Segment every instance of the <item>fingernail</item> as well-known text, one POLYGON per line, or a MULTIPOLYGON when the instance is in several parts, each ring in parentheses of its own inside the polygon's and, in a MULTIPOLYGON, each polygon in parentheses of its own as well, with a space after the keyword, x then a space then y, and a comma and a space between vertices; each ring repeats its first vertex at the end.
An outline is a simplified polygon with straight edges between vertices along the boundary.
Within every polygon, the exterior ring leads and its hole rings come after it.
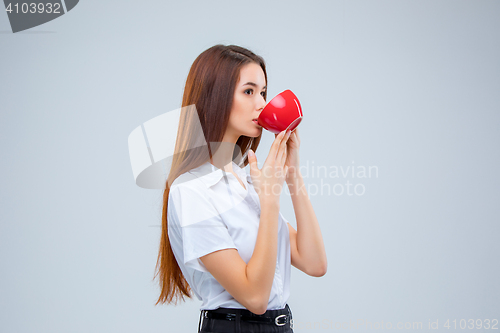
POLYGON ((248 151, 248 155, 253 157, 254 155, 254 153, 251 149, 248 151))

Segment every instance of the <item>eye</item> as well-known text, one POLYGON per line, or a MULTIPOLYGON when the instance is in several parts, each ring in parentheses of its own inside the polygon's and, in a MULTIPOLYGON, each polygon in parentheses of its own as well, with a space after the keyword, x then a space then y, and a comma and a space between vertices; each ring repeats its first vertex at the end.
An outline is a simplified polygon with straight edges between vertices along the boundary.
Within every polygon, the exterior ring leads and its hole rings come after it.
MULTIPOLYGON (((249 88, 250 89, 247 89, 243 92, 246 94, 248 92, 252 92, 253 94, 253 89, 249 88)), ((266 91, 262 91, 261 94, 264 98, 265 97, 266 91)))

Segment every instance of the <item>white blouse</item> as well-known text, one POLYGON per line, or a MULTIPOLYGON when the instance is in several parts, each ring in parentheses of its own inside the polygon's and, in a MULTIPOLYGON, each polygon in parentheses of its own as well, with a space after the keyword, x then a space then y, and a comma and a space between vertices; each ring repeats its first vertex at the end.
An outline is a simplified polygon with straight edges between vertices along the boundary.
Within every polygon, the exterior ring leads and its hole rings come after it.
MULTIPOLYGON (((220 307, 246 308, 229 294, 207 270, 199 257, 221 249, 235 248, 243 260, 248 264, 255 247, 261 211, 259 198, 253 186, 250 174, 233 162, 233 170, 245 185, 245 189, 232 173, 227 173, 208 162, 179 176, 172 184, 169 196, 167 217, 168 221, 168 235, 173 252, 183 274, 197 298, 203 301, 199 310, 208 310, 220 307)), ((279 219, 277 259, 275 273, 267 309, 271 310, 284 308, 289 297, 291 258, 288 223, 280 211, 279 219)))

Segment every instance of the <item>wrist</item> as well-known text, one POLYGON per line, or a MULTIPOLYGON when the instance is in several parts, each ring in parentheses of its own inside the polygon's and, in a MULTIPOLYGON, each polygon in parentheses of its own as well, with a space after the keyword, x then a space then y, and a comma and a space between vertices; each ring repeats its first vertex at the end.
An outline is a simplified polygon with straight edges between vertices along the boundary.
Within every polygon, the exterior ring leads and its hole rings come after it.
POLYGON ((263 196, 259 196, 261 210, 264 209, 276 209, 277 207, 278 211, 280 206, 280 201, 279 196, 269 195, 261 195, 263 196))
POLYGON ((288 183, 297 179, 302 178, 299 168, 294 166, 295 167, 289 167, 286 177, 286 182, 288 183))

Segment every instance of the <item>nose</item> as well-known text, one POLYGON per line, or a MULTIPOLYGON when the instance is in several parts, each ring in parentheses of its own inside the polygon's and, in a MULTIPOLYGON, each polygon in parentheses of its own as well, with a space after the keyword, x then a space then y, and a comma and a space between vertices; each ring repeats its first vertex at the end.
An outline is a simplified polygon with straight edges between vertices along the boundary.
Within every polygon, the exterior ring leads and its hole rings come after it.
POLYGON ((257 105, 257 111, 260 113, 264 108, 267 104, 267 102, 263 99, 259 99, 259 101, 257 105))

